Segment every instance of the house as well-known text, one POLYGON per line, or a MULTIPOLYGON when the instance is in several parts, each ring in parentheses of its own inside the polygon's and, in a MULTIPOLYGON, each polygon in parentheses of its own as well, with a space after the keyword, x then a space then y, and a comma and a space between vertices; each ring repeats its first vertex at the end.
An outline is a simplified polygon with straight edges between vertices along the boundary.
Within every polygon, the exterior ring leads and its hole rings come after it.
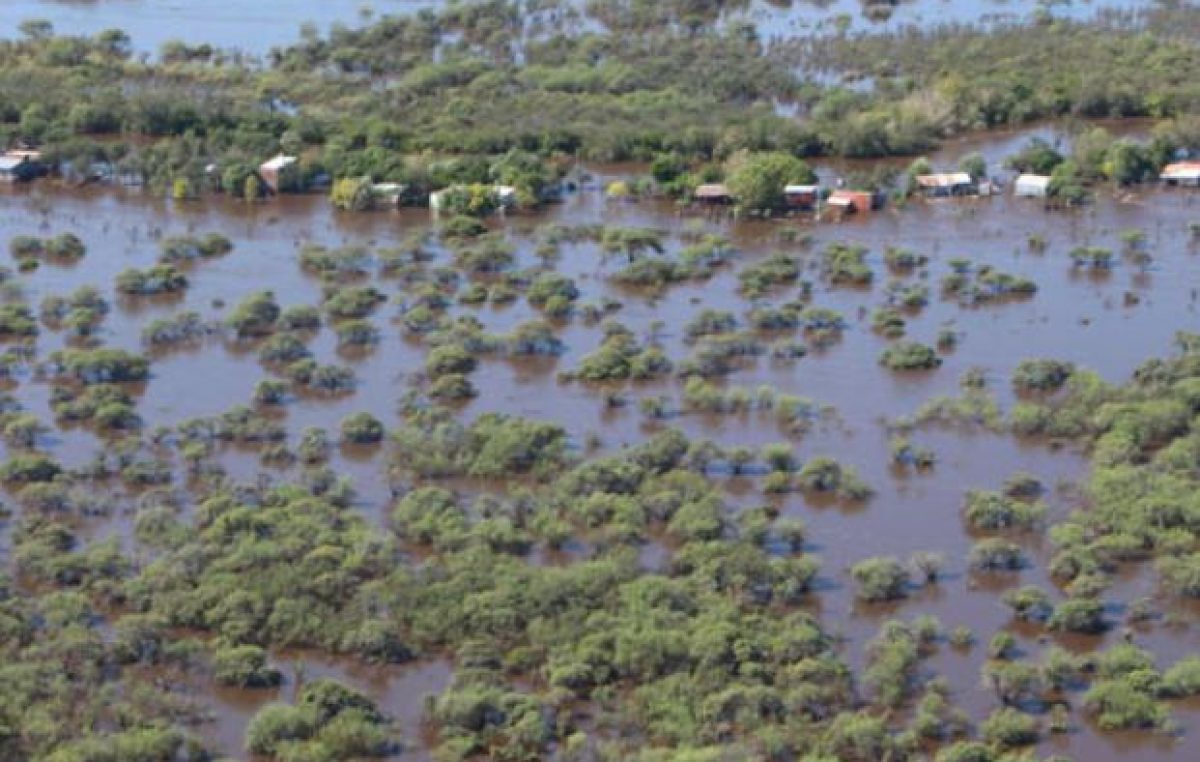
POLYGON ((838 189, 833 192, 826 201, 827 206, 841 214, 862 213, 870 213, 875 207, 875 196, 870 192, 838 189))
POLYGON ((787 185, 784 190, 786 204, 790 209, 810 210, 815 208, 819 199, 819 185, 787 185))
POLYGON ((694 193, 695 200, 701 204, 710 205, 714 205, 729 204, 733 202, 733 196, 725 184, 704 184, 697 187, 694 193))
POLYGON ((1048 193, 1048 188, 1051 180, 1050 176, 1029 174, 1021 174, 1016 179, 1014 185, 1014 195, 1021 197, 1045 197, 1048 193))
POLYGON ((1160 174, 1160 178, 1166 185, 1200 187, 1200 161, 1184 161, 1166 165, 1160 174))
POLYGON ((40 158, 40 153, 35 151, 8 151, 0 156, 0 183, 10 183, 25 182, 33 179, 41 173, 40 158))
POLYGON ((296 189, 298 185, 299 171, 299 166, 297 157, 280 154, 260 165, 258 173, 269 193, 274 194, 296 189))
POLYGON ((400 206, 407 186, 396 183, 375 183, 371 185, 373 200, 376 207, 383 207, 394 208, 400 206))
POLYGON ((974 181, 967 172, 956 172, 954 173, 942 173, 919 175, 915 178, 919 190, 927 197, 938 197, 967 195, 977 193, 978 189, 974 181))
POLYGON ((497 185, 492 187, 496 194, 500 207, 505 209, 515 207, 517 202, 517 189, 512 186, 497 185))

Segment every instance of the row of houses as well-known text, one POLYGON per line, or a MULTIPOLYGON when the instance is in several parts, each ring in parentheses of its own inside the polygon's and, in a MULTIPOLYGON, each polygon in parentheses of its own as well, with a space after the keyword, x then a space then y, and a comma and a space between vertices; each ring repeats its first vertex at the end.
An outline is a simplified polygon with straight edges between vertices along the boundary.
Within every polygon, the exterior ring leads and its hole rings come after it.
MULTIPOLYGON (((820 185, 787 185, 784 189, 784 197, 787 208, 796 211, 818 211, 823 203, 826 207, 845 213, 868 213, 882 206, 883 197, 876 193, 843 189, 835 189, 822 202, 822 191, 820 185)), ((726 185, 718 183, 711 183, 698 186, 693 193, 694 200, 703 205, 729 205, 735 202, 734 196, 726 185)))
MULTIPOLYGON (((1159 178, 1164 185, 1171 186, 1200 187, 1200 161, 1185 161, 1166 165, 1160 173, 1159 178)), ((1015 179, 1013 189, 1015 195, 1021 197, 1044 197, 1048 195, 1051 181, 1051 177, 1045 175, 1027 174, 1021 174, 1015 179)))

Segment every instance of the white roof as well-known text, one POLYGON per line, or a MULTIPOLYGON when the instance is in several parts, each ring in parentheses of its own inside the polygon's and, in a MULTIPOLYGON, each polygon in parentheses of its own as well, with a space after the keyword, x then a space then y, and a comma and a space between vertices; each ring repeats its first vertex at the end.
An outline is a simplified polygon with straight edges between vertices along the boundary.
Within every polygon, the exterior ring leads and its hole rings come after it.
POLYGON ((714 183, 704 184, 697 187, 694 195, 698 198, 716 198, 729 197, 731 194, 728 188, 724 184, 714 183))
POLYGON ((787 185, 784 190, 785 194, 805 194, 816 193, 819 189, 819 185, 787 185))
POLYGON ((288 156, 280 154, 265 162, 261 165, 260 170, 277 171, 297 163, 297 158, 293 156, 288 156))
POLYGON ((1195 179, 1200 178, 1200 163, 1196 162, 1183 162, 1167 165, 1163 170, 1160 178, 1167 179, 1195 179))
POLYGON ((1051 181, 1050 176, 1029 174, 1022 174, 1017 177, 1016 182, 1017 186, 1031 187, 1043 189, 1047 188, 1051 181))
POLYGON ((972 178, 967 172, 956 172, 954 173, 943 173, 923 175, 918 175, 916 179, 919 185, 923 187, 951 187, 959 185, 967 185, 972 183, 972 178))

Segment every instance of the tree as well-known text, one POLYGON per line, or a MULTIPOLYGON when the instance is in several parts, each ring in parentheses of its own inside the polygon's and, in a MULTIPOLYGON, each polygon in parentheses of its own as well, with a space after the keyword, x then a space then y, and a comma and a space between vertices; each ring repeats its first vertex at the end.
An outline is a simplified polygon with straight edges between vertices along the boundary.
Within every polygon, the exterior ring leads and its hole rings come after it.
POLYGON ((49 20, 43 19, 27 19, 19 23, 18 29, 27 39, 37 41, 46 40, 54 35, 54 29, 53 25, 49 20))
POLYGON ((1064 156, 1048 142, 1041 138, 1034 138, 1017 153, 1007 158, 1005 164, 1009 167, 1020 172, 1042 175, 1050 175, 1056 167, 1064 161, 1064 156))
POLYGON ((371 178, 364 176, 362 177, 352 177, 339 179, 334 185, 331 194, 331 201, 335 208, 345 211, 359 212, 369 210, 374 202, 371 178))
POLYGON ((753 153, 741 150, 728 161, 726 183, 739 204, 747 209, 758 211, 770 211, 782 208, 786 203, 784 191, 788 184, 813 184, 817 179, 815 172, 805 163, 792 155, 780 152, 753 153))
POLYGON ((267 654, 263 648, 252 645, 245 645, 219 649, 214 656, 213 661, 214 679, 220 684, 244 688, 263 688, 276 686, 281 682, 282 676, 280 672, 267 664, 267 654))
POLYGON ((341 421, 341 431, 344 440, 354 444, 373 444, 381 441, 385 433, 383 424, 376 418, 367 412, 360 412, 349 415, 341 421))
POLYGON ((959 163, 959 169, 964 172, 970 175, 973 180, 978 181, 986 178, 987 174, 987 166, 986 161, 982 155, 976 151, 963 157, 959 163))
POLYGON ((227 318, 226 323, 241 337, 265 335, 273 329, 282 312, 271 291, 261 291, 246 297, 227 318))
POLYGON ((879 557, 865 560, 855 565, 851 570, 851 575, 859 585, 858 596, 863 601, 874 602, 898 599, 904 597, 909 578, 908 572, 897 559, 889 557, 879 557))

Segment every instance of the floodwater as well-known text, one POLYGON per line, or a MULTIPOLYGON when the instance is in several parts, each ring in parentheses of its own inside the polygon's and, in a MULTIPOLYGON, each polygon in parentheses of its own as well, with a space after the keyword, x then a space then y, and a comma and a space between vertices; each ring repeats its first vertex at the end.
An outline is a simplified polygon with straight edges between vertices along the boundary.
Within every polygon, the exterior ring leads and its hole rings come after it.
MULTIPOLYGON (((402 15, 446 5, 446 0, 263 0, 255 3, 242 0, 4 0, 0 36, 16 36, 20 21, 37 18, 51 21, 59 33, 90 36, 106 29, 121 28, 131 35, 135 51, 156 54, 165 42, 179 40, 192 44, 204 43, 259 56, 276 47, 298 42, 302 24, 310 24, 324 34, 335 24, 355 28, 383 15, 402 15)), ((933 26, 944 23, 983 24, 1023 21, 1047 7, 1056 17, 1087 18, 1102 9, 1136 10, 1145 5, 1137 0, 1080 0, 1046 3, 1040 0, 908 0, 873 4, 855 0, 801 0, 783 3, 754 0, 746 3, 729 3, 728 21, 753 23, 764 37, 785 37, 844 29, 890 31, 910 26, 933 26), (890 9, 885 16, 878 13, 884 7, 890 9)))
MULTIPOLYGON (((1047 357, 1074 361, 1120 383, 1145 359, 1170 354, 1175 331, 1197 325, 1200 254, 1188 225, 1200 219, 1200 193, 1146 188, 1115 198, 1104 192, 1082 212, 1047 213, 1037 201, 1001 197, 911 203, 841 223, 813 223, 803 219, 735 222, 725 217, 681 216, 669 203, 610 203, 598 189, 633 167, 595 167, 593 183, 542 213, 497 221, 518 248, 518 267, 534 266, 537 228, 546 223, 646 226, 667 230, 671 252, 684 246, 683 235, 701 230, 725 235, 739 252, 736 262, 704 283, 679 283, 657 297, 618 289, 606 278, 622 263, 591 244, 565 245, 556 269, 576 280, 585 302, 613 296, 624 304, 614 317, 640 333, 662 319, 661 344, 677 363, 691 353, 681 328, 704 309, 727 309, 743 320, 752 303, 737 294, 736 270, 779 250, 813 259, 827 242, 854 242, 868 246, 876 281, 871 289, 829 288, 813 270, 813 305, 840 310, 848 324, 841 341, 792 363, 762 357, 718 384, 806 396, 832 409, 807 434, 789 436, 769 415, 681 413, 682 385, 674 380, 623 388, 628 404, 613 408, 599 389, 557 379, 601 343, 602 328, 574 318, 560 329, 567 351, 555 361, 521 362, 486 358, 472 378, 481 395, 461 408, 464 420, 494 410, 559 423, 578 444, 595 435, 608 453, 644 440, 657 427, 638 412, 638 397, 666 395, 670 425, 726 446, 792 441, 801 460, 828 454, 857 469, 877 495, 863 506, 806 500, 801 494, 770 498, 784 515, 803 518, 809 529, 806 550, 822 558, 822 573, 810 605, 830 629, 845 636, 845 659, 861 666, 864 645, 886 617, 932 614, 949 629, 967 624, 982 641, 1012 623, 999 595, 1007 588, 1032 582, 1054 590, 1044 570, 1050 549, 1039 536, 1024 541, 1032 563, 1023 571, 990 579, 970 574, 965 559, 973 541, 960 519, 966 489, 996 489, 1015 471, 1031 472, 1047 485, 1052 521, 1078 504, 1073 487, 1088 475, 1083 454, 973 428, 918 428, 911 438, 939 456, 932 471, 901 473, 890 464, 888 422, 910 414, 935 396, 956 394, 964 371, 982 367, 1001 406, 1012 404, 1008 376, 1022 358, 1047 357), (891 374, 876 361, 888 341, 871 331, 870 312, 885 302, 886 246, 902 246, 931 257, 925 274, 910 279, 931 286, 930 305, 909 317, 908 337, 930 344, 949 325, 961 338, 939 369, 923 374, 891 374), (863 558, 933 550, 946 555, 945 580, 897 606, 856 605, 847 568, 863 558), (938 282, 958 257, 1037 281, 1039 292, 1027 299, 972 307, 939 298, 938 282), (1074 272, 1066 252, 1081 244, 1119 247, 1122 230, 1143 229, 1154 257, 1145 270, 1123 262, 1100 280, 1074 272), (812 237, 808 249, 780 237, 789 228, 812 237), (1031 252, 1026 240, 1035 234, 1047 243, 1042 253, 1031 252)), ((321 285, 298 267, 302 243, 392 245, 435 224, 425 210, 349 215, 335 213, 321 196, 286 197, 251 206, 223 199, 177 204, 114 188, 67 191, 43 183, 0 192, 0 230, 5 238, 73 231, 88 244, 89 255, 73 267, 47 265, 18 279, 29 303, 95 283, 115 304, 101 332, 106 345, 141 352, 140 330, 151 320, 189 309, 216 321, 245 295, 269 287, 283 306, 319 303, 321 285), (111 287, 118 271, 154 264, 160 236, 213 230, 234 240, 234 252, 190 269, 191 288, 178 301, 134 304, 117 299, 111 287)), ((242 757, 241 736, 250 717, 264 702, 291 695, 303 674, 336 676, 369 693, 400 722, 419 759, 422 698, 445 687, 453 666, 437 658, 389 670, 368 669, 315 654, 277 654, 288 680, 278 693, 213 690, 202 695, 216 720, 198 732, 225 754, 242 757)), ((310 344, 318 361, 350 365, 359 381, 354 395, 291 400, 283 418, 293 442, 308 425, 335 431, 344 415, 366 409, 391 427, 398 423, 397 404, 422 366, 425 349, 403 337, 395 282, 375 283, 393 299, 371 319, 383 335, 376 349, 356 358, 342 356, 328 327, 310 344)), ((137 406, 149 428, 217 414, 250 401, 254 383, 265 375, 253 352, 213 337, 197 348, 158 355, 137 406)), ((1091 761, 1200 759, 1200 716, 1193 707, 1176 712, 1184 732, 1179 740, 1144 734, 1105 735, 1083 724, 1068 736, 1047 741, 1044 750, 1091 761)), ((334 468, 354 479, 362 513, 382 527, 390 502, 386 447, 334 454, 334 468)), ((980 720, 996 703, 979 679, 985 647, 963 651, 943 646, 931 663, 953 686, 955 702, 980 720)), ((1157 653, 1163 667, 1196 648, 1196 610, 1184 610, 1189 627, 1145 626, 1134 639, 1157 653)), ((64 464, 81 465, 105 444, 92 434, 79 430, 56 432, 46 445, 64 464)), ((505 307, 451 307, 451 314, 474 314, 498 334, 538 314, 520 299, 505 307)), ((51 421, 48 384, 22 376, 11 391, 32 413, 51 421)), ((1110 596, 1121 603, 1155 593, 1151 575, 1134 571, 1118 582, 1110 596)), ((764 502, 752 477, 718 477, 728 485, 731 505, 740 508, 764 502)), ((254 479, 261 469, 255 455, 230 447, 222 462, 237 479, 254 479)), ((670 548, 654 542, 641 556, 648 570, 669 569, 670 548)), ((582 543, 552 557, 539 549, 530 563, 569 563, 588 552, 582 543)), ((128 516, 99 521, 93 532, 129 538, 128 516)), ((1102 637, 1062 639, 1069 648, 1089 649, 1116 642, 1116 631, 1102 637)), ((934 161, 949 163, 965 150, 996 151, 977 142, 950 147, 934 161)), ((64 345, 61 336, 44 330, 38 341, 39 357, 64 345)), ((1027 631, 1015 629, 1024 650, 1034 654, 1045 646, 1027 631)), ((793 287, 763 299, 781 305, 797 295, 793 287)), ((1032 133, 999 137, 1017 146, 1032 133)), ((449 257, 431 238, 440 264, 449 257)))

